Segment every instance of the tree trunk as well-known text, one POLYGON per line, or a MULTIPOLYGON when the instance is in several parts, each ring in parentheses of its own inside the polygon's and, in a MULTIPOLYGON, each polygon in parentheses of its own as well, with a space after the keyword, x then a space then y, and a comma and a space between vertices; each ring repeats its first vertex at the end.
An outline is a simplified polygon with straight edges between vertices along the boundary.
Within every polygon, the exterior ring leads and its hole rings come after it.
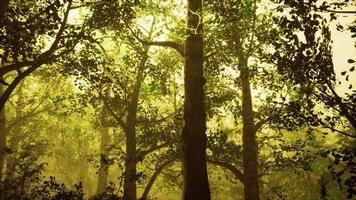
POLYGON ((136 124, 137 112, 139 96, 141 85, 144 79, 144 71, 147 59, 148 59, 148 55, 147 55, 149 47, 146 47, 141 59, 138 70, 136 80, 131 97, 131 100, 128 106, 128 110, 127 121, 125 130, 126 138, 126 161, 125 166, 124 189, 124 200, 137 200, 136 181, 136 176, 137 172, 136 168, 137 162, 136 137, 136 124))
POLYGON ((243 165, 245 182, 244 185, 244 200, 259 200, 258 171, 257 154, 256 133, 254 127, 254 119, 252 103, 252 99, 249 78, 248 59, 240 55, 239 60, 240 78, 242 90, 242 103, 243 133, 242 137, 243 143, 243 165))
MULTIPOLYGON (((7 135, 6 127, 5 108, 4 106, 1 110, 0 108, 0 180, 1 180, 3 173, 3 169, 5 156, 6 140, 6 133, 7 135)), ((0 94, 2 94, 4 90, 3 86, 0 83, 0 94)))
POLYGON ((110 140, 110 135, 109 137, 110 131, 110 127, 105 127, 101 129, 101 134, 100 153, 100 164, 98 174, 97 190, 97 194, 100 194, 104 192, 107 186, 107 182, 109 170, 108 160, 109 158, 109 152, 108 147, 110 140))
POLYGON ((204 91, 203 87, 205 81, 203 75, 203 48, 202 25, 202 0, 188 0, 187 29, 187 34, 185 50, 185 64, 184 75, 185 87, 184 110, 184 127, 182 132, 184 183, 183 200, 210 200, 210 191, 207 173, 206 150, 207 141, 206 132, 206 117, 204 103, 204 91))

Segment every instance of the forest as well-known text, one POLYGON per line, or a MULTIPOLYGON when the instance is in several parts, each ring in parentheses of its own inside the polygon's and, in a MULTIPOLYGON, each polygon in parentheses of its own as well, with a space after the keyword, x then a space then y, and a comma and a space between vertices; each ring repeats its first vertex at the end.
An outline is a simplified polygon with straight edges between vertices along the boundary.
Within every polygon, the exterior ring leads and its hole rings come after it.
POLYGON ((0 0, 0 200, 243 200, 343 200, 356 199, 356 1, 343 0, 0 0))

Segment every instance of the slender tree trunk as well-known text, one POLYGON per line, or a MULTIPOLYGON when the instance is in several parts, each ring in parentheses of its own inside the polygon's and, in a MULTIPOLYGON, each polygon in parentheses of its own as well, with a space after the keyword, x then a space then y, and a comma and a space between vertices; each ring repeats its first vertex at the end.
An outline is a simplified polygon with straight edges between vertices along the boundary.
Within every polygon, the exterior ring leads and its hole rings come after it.
MULTIPOLYGON (((138 104, 141 87, 141 85, 145 78, 144 70, 145 70, 148 57, 149 46, 145 46, 142 55, 138 68, 137 73, 136 79, 133 90, 131 96, 131 100, 128 106, 128 111, 126 125, 124 129, 126 136, 126 158, 124 180, 124 200, 136 200, 137 198, 136 173, 137 175, 137 160, 136 137, 136 128, 137 114, 138 104)), ((155 18, 153 18, 152 24, 148 36, 149 41, 152 37, 153 32, 155 23, 155 18)))
POLYGON ((101 133, 100 152, 100 164, 98 174, 97 190, 97 194, 100 194, 104 192, 107 186, 107 182, 109 170, 108 160, 109 158, 109 152, 108 147, 110 140, 110 135, 109 137, 110 131, 110 127, 104 127, 101 129, 101 133))
POLYGON ((259 198, 258 172, 257 154, 256 133, 254 127, 254 119, 252 103, 252 99, 249 78, 248 61, 246 57, 240 56, 239 60, 240 78, 242 90, 242 102, 243 134, 242 138, 243 142, 243 166, 245 179, 244 186, 244 200, 258 200, 259 198))
MULTIPOLYGON (((3 169, 5 156, 6 140, 6 136, 7 132, 6 127, 5 108, 4 106, 1 110, 0 108, 0 180, 1 180, 3 173, 3 169)), ((2 94, 4 90, 3 86, 0 83, 0 94, 2 94)))
POLYGON ((137 112, 139 96, 141 85, 144 79, 144 71, 148 57, 147 55, 149 47, 146 47, 140 62, 135 84, 133 90, 131 97, 131 101, 128 106, 128 111, 126 127, 125 131, 126 137, 126 162, 125 166, 124 189, 124 200, 137 200, 136 181, 136 176, 137 172, 136 168, 137 162, 136 136, 136 128, 137 112))
POLYGON ((183 148, 184 191, 183 198, 185 200, 210 200, 210 191, 207 173, 206 150, 207 141, 206 132, 206 116, 204 104, 204 91, 203 87, 205 82, 203 75, 203 47, 202 24, 202 0, 188 0, 187 29, 187 34, 185 50, 185 66, 184 73, 185 87, 184 110, 184 127, 182 132, 183 148))

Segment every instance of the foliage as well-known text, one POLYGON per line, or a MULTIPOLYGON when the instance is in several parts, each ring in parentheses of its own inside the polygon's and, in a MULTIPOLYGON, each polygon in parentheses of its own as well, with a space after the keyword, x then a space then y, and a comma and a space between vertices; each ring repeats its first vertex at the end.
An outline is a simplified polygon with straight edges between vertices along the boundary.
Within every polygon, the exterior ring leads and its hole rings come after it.
MULTIPOLYGON (((274 19, 280 26, 272 32, 273 37, 280 38, 272 43, 275 48, 270 60, 277 63, 279 73, 284 75, 285 79, 296 85, 296 89, 299 94, 297 100, 290 102, 288 107, 293 110, 303 110, 299 114, 295 113, 298 117, 311 127, 316 126, 321 126, 354 138, 352 131, 347 130, 350 125, 355 129, 355 101, 354 103, 355 90, 352 90, 352 84, 349 80, 347 73, 353 73, 355 67, 350 67, 349 72, 341 72, 341 76, 345 76, 345 84, 349 84, 349 89, 342 94, 336 92, 337 81, 332 59, 331 42, 331 33, 329 28, 330 22, 336 20, 335 13, 331 12, 329 20, 321 13, 315 12, 318 10, 323 10, 327 9, 331 6, 325 2, 319 7, 316 1, 285 1, 277 9, 281 14, 285 5, 290 9, 289 16, 282 14, 274 19), (316 105, 324 105, 324 112, 320 109, 316 109, 316 105)), ((336 6, 343 6, 348 3, 346 1, 336 6)), ((352 59, 349 59, 349 63, 352 64, 352 59)))

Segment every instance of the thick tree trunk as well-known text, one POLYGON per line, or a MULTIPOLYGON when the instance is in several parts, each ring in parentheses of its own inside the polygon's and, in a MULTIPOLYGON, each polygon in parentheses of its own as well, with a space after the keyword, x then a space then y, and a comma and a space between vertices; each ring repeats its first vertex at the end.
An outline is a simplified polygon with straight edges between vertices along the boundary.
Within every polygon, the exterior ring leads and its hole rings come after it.
POLYGON ((109 137, 110 131, 110 127, 105 127, 101 129, 101 133, 100 152, 100 164, 98 173, 97 190, 97 194, 100 194, 104 192, 107 186, 107 182, 109 170, 108 160, 109 158, 109 152, 108 147, 110 140, 110 135, 109 137))
MULTIPOLYGON (((0 181, 1 179, 3 174, 3 170, 5 155, 5 151, 4 153, 6 146, 6 133, 7 135, 6 127, 5 112, 5 108, 4 106, 1 110, 0 108, 0 181)), ((0 85, 0 93, 1 95, 4 91, 4 86, 0 85)))
POLYGON ((244 183, 244 200, 258 200, 259 198, 258 172, 257 153, 256 133, 254 127, 254 119, 252 103, 252 99, 249 78, 248 61, 246 57, 240 56, 239 60, 240 78, 242 90, 242 102, 243 134, 242 138, 243 142, 243 165, 245 182, 244 183))
POLYGON ((144 79, 144 71, 148 57, 147 55, 149 47, 146 47, 141 59, 139 66, 135 84, 133 90, 131 97, 131 101, 128 106, 128 110, 127 121, 125 130, 126 138, 126 162, 125 166, 124 189, 124 200, 137 200, 136 181, 136 176, 137 172, 136 168, 137 162, 136 136, 136 128, 137 112, 139 96, 141 85, 144 79))
POLYGON ((206 117, 204 103, 204 91, 203 87, 205 81, 203 75, 203 48, 202 25, 202 0, 188 0, 187 31, 187 35, 185 50, 185 66, 184 73, 185 87, 184 110, 184 127, 182 132, 184 183, 183 200, 210 200, 210 191, 207 173, 206 150, 207 137, 206 136, 206 117))

